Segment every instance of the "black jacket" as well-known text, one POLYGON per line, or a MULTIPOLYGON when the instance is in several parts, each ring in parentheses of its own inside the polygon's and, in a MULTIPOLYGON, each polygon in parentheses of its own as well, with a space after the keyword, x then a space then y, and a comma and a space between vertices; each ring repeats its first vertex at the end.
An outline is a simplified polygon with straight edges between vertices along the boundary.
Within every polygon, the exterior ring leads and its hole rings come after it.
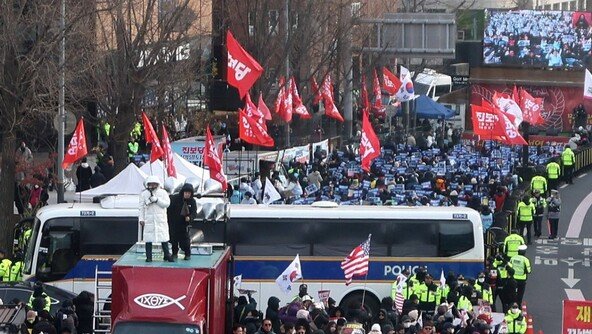
POLYGON ((272 328, 275 333, 280 333, 280 329, 281 323, 279 317, 279 306, 280 300, 276 297, 273 296, 268 299, 268 306, 266 310, 265 317, 267 319, 271 321, 272 323, 272 328))
POLYGON ((170 200, 170 205, 167 211, 167 215, 169 226, 171 230, 185 230, 187 226, 191 221, 197 217, 197 205, 195 200, 192 195, 189 199, 183 199, 183 193, 185 190, 189 191, 193 194, 193 188, 189 185, 185 184, 179 193, 175 195, 171 195, 170 200), (183 212, 184 203, 187 205, 187 212, 183 212), (185 221, 187 216, 191 217, 190 218, 190 222, 185 221))

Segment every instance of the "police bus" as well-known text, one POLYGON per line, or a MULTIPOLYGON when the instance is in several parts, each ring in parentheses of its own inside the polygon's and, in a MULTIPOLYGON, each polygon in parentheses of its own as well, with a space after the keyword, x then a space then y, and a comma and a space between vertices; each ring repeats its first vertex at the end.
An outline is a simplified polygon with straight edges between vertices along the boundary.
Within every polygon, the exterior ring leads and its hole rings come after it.
POLYGON ((294 295, 284 295, 274 281, 298 254, 301 260, 303 279, 295 284, 307 283, 309 294, 313 295, 320 290, 330 290, 330 296, 343 306, 360 299, 365 288, 365 304, 376 312, 379 308, 379 300, 391 294, 391 284, 405 268, 413 272, 420 266, 425 266, 431 275, 438 278, 442 270, 446 273, 450 271, 469 277, 477 277, 478 273, 484 270, 484 245, 482 224, 479 213, 469 208, 455 207, 352 206, 340 206, 330 202, 317 202, 310 206, 248 205, 231 205, 227 224, 204 222, 195 225, 203 231, 206 242, 224 242, 232 246, 234 257, 234 275, 242 275, 242 289, 256 290, 259 305, 264 305, 270 296, 275 296, 288 303, 298 291, 298 287, 294 285, 294 295), (371 233, 369 272, 366 281, 358 278, 347 287, 340 264, 354 248, 366 240, 371 233))

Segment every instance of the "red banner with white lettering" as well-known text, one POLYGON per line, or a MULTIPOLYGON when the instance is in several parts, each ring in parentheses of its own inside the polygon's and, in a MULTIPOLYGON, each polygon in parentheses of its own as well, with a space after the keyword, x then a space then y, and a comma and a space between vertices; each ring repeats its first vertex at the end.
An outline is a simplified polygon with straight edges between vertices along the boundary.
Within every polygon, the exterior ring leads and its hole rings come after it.
POLYGON ((563 300, 563 309, 562 334, 571 334, 588 333, 592 332, 592 301, 563 300))
POLYGON ((289 84, 292 97, 293 109, 293 113, 294 113, 300 116, 300 118, 304 119, 308 119, 312 118, 307 109, 303 104, 302 100, 299 94, 297 86, 294 78, 292 77, 289 84))
POLYGON ((248 115, 246 111, 239 109, 239 135, 240 139, 248 143, 255 145, 270 147, 274 147, 274 141, 265 128, 261 126, 258 122, 248 115))
POLYGON ((245 103, 245 107, 244 109, 248 111, 249 116, 255 119, 260 124, 266 128, 266 123, 264 117, 265 117, 261 111, 259 109, 252 101, 248 92, 246 95, 245 103))
POLYGON ((228 55, 227 82, 238 89, 241 100, 261 75, 263 73, 263 69, 260 65, 238 42, 233 36, 229 29, 227 32, 226 40, 228 55))
POLYGON ((150 161, 151 163, 157 160, 164 155, 164 153, 159 139, 156 132, 153 127, 149 119, 146 114, 142 111, 142 117, 145 134, 146 143, 151 143, 151 148, 150 161))
POLYGON ((381 149, 379 140, 369 120, 368 113, 367 111, 363 111, 363 123, 361 137, 361 142, 359 150, 361 157, 361 166, 364 171, 369 172, 373 161, 376 157, 380 156, 381 149))
POLYGON ((88 151, 87 150, 86 138, 83 119, 82 117, 78 122, 76 128, 65 153, 62 164, 62 168, 66 169, 78 160, 87 155, 88 151))
POLYGON ((164 155, 164 159, 166 166, 168 176, 177 177, 176 169, 174 163, 174 159, 173 154, 170 143, 169 137, 166 128, 163 123, 162 128, 162 142, 164 155))
POLYGON ((292 99, 290 91, 286 89, 285 84, 285 80, 283 76, 279 80, 278 85, 280 88, 278 92, 278 95, 275 102, 275 111, 286 123, 290 123, 292 119, 292 99))
POLYGON ((209 168, 210 176, 213 179, 221 183, 223 191, 226 191, 227 187, 227 182, 226 177, 223 172, 223 166, 220 153, 217 148, 214 142, 209 126, 208 126, 206 130, 206 139, 204 152, 203 159, 203 164, 209 168))
POLYGON ((325 111, 325 115, 329 117, 333 118, 339 121, 344 122, 344 120, 334 103, 333 94, 333 89, 330 76, 328 74, 324 80, 322 86, 322 94, 325 111))
POLYGON ((402 83, 397 76, 396 76, 385 67, 383 67, 383 80, 384 84, 383 89, 389 93, 389 95, 395 95, 402 85, 402 83))
POLYGON ((374 69, 373 74, 373 92, 375 100, 374 99, 373 108, 378 111, 382 111, 383 110, 382 99, 382 94, 379 80, 377 74, 376 69, 374 69))
POLYGON ((524 89, 520 89, 519 96, 519 101, 523 114, 523 119, 530 124, 535 125, 540 125, 544 124, 544 120, 541 115, 541 111, 543 107, 543 98, 535 98, 531 95, 524 89))

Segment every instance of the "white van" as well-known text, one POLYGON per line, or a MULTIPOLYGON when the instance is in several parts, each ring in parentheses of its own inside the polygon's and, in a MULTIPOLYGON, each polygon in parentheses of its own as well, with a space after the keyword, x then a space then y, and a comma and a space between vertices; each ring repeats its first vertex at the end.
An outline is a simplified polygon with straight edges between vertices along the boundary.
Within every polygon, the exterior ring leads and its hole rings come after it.
POLYGON ((452 92, 452 77, 448 75, 436 72, 434 69, 425 68, 423 72, 418 74, 417 75, 414 81, 414 86, 415 94, 428 96, 435 101, 437 101, 439 97, 448 93, 452 92))

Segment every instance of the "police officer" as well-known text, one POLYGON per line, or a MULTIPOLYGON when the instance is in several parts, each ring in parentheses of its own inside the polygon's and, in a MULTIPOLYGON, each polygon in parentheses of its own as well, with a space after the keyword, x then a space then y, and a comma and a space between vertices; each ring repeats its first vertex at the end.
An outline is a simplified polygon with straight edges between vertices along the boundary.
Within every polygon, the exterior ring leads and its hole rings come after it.
POLYGON ((33 307, 33 301, 37 298, 43 299, 44 301, 43 306, 44 304, 43 309, 49 312, 51 307, 51 299, 44 290, 43 284, 40 282, 36 282, 35 284, 34 291, 30 297, 27 305, 31 310, 33 307))
POLYGON ((534 192, 538 190, 540 193, 545 194, 547 193, 547 181, 545 177, 541 175, 537 175, 532 178, 531 183, 531 188, 534 192))
POLYGON ((490 278, 491 277, 495 276, 495 287, 493 290, 493 297, 492 310, 495 311, 495 303, 497 298, 500 294, 508 278, 508 273, 507 269, 508 263, 503 255, 504 254, 497 254, 492 264, 492 270, 494 274, 490 274, 490 278))
POLYGON ((480 273, 474 285, 474 288, 477 293, 478 296, 485 302, 489 303, 489 305, 493 305, 493 294, 492 290, 490 286, 486 281, 486 275, 483 271, 482 273, 480 273))
POLYGON ((519 304, 513 303, 510 310, 507 313, 504 318, 507 325, 507 334, 522 334, 526 333, 527 327, 526 320, 522 314, 519 304))
POLYGON ((135 155, 138 154, 139 149, 139 145, 135 138, 131 136, 130 140, 127 145, 128 147, 128 157, 130 162, 132 162, 135 155))
POLYGON ((526 230, 527 236, 527 243, 531 245, 531 227, 533 223, 535 212, 535 206, 530 200, 529 196, 525 195, 522 200, 522 201, 518 203, 516 212, 517 220, 517 228, 520 234, 524 236, 524 230, 526 230))
POLYGON ((15 256, 10 269, 9 280, 9 281, 14 282, 22 281, 22 277, 23 259, 22 253, 18 252, 15 256))
POLYGON ((521 245, 518 251, 518 255, 513 256, 510 260, 511 265, 514 270, 514 278, 517 283, 517 300, 518 304, 522 304, 523 297, 525 292, 526 283, 528 276, 531 272, 531 267, 529 259, 525 257, 527 246, 521 245))
POLYGON ((512 233, 505 238, 504 243, 504 254, 505 252, 507 258, 509 259, 518 254, 518 250, 519 246, 524 245, 525 245, 524 239, 523 239, 522 235, 518 234, 518 230, 512 230, 512 233))
POLYGON ((546 199, 542 196, 542 192, 538 190, 533 190, 533 196, 530 201, 535 205, 534 225, 534 229, 535 237, 539 238, 541 236, 542 222, 546 205, 546 199))
POLYGON ((555 161, 553 159, 552 161, 548 163, 546 167, 548 184, 548 189, 551 190, 556 190, 558 185, 559 178, 561 175, 561 168, 559 164, 555 161))
POLYGON ((563 167, 563 173, 565 180, 566 184, 567 183, 573 184, 573 173, 575 162, 575 155, 569 146, 565 146, 564 150, 561 155, 561 160, 563 167))
POLYGON ((508 264, 506 268, 508 276, 500 293, 500 297, 502 304, 503 312, 505 313, 509 310, 511 305, 517 302, 517 281, 513 278, 514 272, 512 267, 508 264))
POLYGON ((394 301, 396 298, 397 292, 400 284, 402 291, 402 292, 404 299, 408 299, 411 294, 412 294, 412 290, 410 286, 410 284, 408 284, 409 270, 408 269, 404 269, 394 282, 392 283, 391 290, 391 297, 394 301))
POLYGON ((167 210, 167 214, 169 227, 170 241, 172 245, 172 254, 173 258, 177 257, 180 248, 182 249, 185 255, 184 259, 189 261, 191 254, 189 232, 189 225, 197 216, 197 205, 195 200, 193 197, 194 190, 191 184, 186 183, 182 186, 181 190, 178 194, 170 196, 170 205, 167 210))
POLYGON ((10 279, 10 271, 12 263, 11 259, 6 258, 6 254, 5 250, 1 249, 0 250, 0 278, 4 281, 9 281, 10 279))

